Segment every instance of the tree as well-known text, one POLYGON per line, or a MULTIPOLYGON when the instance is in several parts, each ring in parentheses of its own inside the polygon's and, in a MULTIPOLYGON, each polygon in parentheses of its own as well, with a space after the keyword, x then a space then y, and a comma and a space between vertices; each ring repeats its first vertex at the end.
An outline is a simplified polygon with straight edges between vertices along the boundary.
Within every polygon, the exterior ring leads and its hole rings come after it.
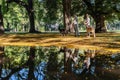
POLYGON ((29 70, 28 75, 28 80, 30 80, 35 79, 34 72, 35 65, 34 61, 35 57, 35 51, 36 51, 35 47, 30 47, 30 53, 29 58, 27 63, 28 63, 29 70), (32 64, 32 65, 31 66, 31 64, 32 64))
POLYGON ((64 26, 66 29, 67 31, 69 28, 71 17, 71 0, 62 0, 63 5, 62 3, 63 7, 63 14, 64 22, 64 26))
POLYGON ((8 3, 14 2, 24 7, 27 11, 29 18, 30 25, 30 29, 29 32, 32 33, 37 32, 35 29, 34 15, 33 2, 33 0, 27 0, 27 3, 20 0, 7 0, 7 4, 8 3))
POLYGON ((57 19, 57 12, 58 8, 57 10, 58 3, 57 5, 57 0, 46 0, 45 7, 47 11, 46 16, 48 17, 46 18, 50 20, 48 21, 55 20, 57 19))
POLYGON ((1 77, 3 65, 2 63, 3 63, 5 55, 4 54, 4 47, 0 47, 0 80, 1 78, 1 77))
POLYGON ((71 0, 61 0, 63 1, 59 0, 47 0, 46 3, 47 17, 48 23, 50 22, 48 21, 55 20, 56 20, 60 17, 64 18, 63 19, 63 24, 65 29, 68 30, 69 28, 70 23, 71 25, 70 21, 71 23, 71 0), (61 15, 57 15, 58 12, 59 14, 62 13, 62 17, 61 15))
POLYGON ((0 33, 4 33, 3 20, 3 15, 1 9, 1 4, 0 7, 0 33))
POLYGON ((120 10, 118 10, 117 6, 118 8, 118 4, 120 4, 119 0, 114 0, 116 1, 110 0, 81 0, 85 3, 86 7, 86 12, 91 15, 94 19, 96 24, 96 28, 95 31, 98 32, 107 32, 107 30, 105 26, 105 19, 106 21, 108 17, 111 18, 113 16, 118 15, 116 14, 120 12, 120 10))

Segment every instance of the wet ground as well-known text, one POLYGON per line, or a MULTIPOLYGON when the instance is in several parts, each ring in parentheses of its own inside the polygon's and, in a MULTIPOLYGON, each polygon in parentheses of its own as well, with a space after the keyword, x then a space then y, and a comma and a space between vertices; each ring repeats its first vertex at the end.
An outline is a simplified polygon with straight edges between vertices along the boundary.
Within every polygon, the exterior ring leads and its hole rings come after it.
POLYGON ((119 51, 115 53, 105 51, 101 50, 92 50, 88 49, 84 50, 75 48, 59 47, 52 46, 50 47, 42 47, 38 46, 34 47, 20 46, 1 46, 0 49, 0 80, 120 80, 120 53, 119 51))

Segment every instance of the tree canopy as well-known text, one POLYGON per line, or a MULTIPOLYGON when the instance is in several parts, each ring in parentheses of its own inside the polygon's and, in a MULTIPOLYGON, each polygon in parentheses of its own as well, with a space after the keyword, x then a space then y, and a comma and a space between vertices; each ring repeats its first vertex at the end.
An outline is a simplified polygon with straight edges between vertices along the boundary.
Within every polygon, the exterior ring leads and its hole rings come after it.
POLYGON ((29 32, 36 32, 36 30, 40 31, 41 27, 44 26, 45 23, 51 24, 52 23, 58 22, 62 22, 62 24, 66 24, 64 26, 66 27, 70 25, 67 25, 71 19, 73 15, 77 14, 80 18, 81 17, 86 13, 88 13, 93 18, 95 23, 96 23, 96 32, 106 32, 107 30, 106 31, 105 21, 112 21, 116 19, 119 20, 120 18, 120 4, 119 0, 83 0, 73 0, 75 1, 69 0, 34 0, 35 1, 31 0, 2 0, 0 1, 3 18, 4 24, 4 28, 6 28, 9 26, 11 26, 13 29, 18 27, 21 31, 26 25, 28 30, 29 28, 29 32), (65 22, 64 20, 65 17, 65 22), (34 19, 35 17, 35 21, 34 19), (68 19, 68 23, 67 21, 68 19), (9 25, 8 24, 9 22, 9 25))

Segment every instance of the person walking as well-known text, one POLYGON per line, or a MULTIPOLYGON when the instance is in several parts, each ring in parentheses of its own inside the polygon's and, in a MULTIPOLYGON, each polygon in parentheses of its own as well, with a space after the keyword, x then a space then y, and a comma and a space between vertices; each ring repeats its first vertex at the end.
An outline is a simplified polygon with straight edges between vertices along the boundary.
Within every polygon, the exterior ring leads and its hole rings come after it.
POLYGON ((78 37, 80 35, 79 30, 78 23, 78 19, 76 15, 74 17, 74 21, 73 21, 75 33, 75 37, 78 37))
POLYGON ((86 27, 90 27, 90 18, 88 14, 85 14, 84 17, 84 23, 86 27))
POLYGON ((84 25, 86 26, 87 36, 88 37, 90 37, 91 32, 94 36, 95 38, 95 31, 93 27, 91 27, 90 20, 90 18, 88 14, 85 14, 84 17, 84 25))

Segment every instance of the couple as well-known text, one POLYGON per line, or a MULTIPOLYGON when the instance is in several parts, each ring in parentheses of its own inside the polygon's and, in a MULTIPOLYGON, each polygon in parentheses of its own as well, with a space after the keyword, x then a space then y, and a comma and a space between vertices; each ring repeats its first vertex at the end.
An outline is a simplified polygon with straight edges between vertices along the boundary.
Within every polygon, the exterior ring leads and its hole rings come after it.
MULTIPOLYGON (((91 32, 95 38, 95 29, 94 28, 90 26, 90 18, 88 14, 85 14, 84 19, 84 24, 86 27, 86 29, 88 37, 90 37, 91 32)), ((76 15, 74 17, 73 24, 75 33, 75 37, 77 37, 81 34, 79 32, 78 19, 76 15)))
MULTIPOLYGON (((79 32, 78 19, 76 15, 74 17, 73 24, 75 33, 75 37, 77 37, 81 34, 79 32)), ((84 24, 86 27, 86 29, 89 29, 90 27, 90 19, 88 14, 85 14, 84 19, 84 24)), ((87 30, 88 37, 90 34, 90 32, 89 34, 87 30)))

